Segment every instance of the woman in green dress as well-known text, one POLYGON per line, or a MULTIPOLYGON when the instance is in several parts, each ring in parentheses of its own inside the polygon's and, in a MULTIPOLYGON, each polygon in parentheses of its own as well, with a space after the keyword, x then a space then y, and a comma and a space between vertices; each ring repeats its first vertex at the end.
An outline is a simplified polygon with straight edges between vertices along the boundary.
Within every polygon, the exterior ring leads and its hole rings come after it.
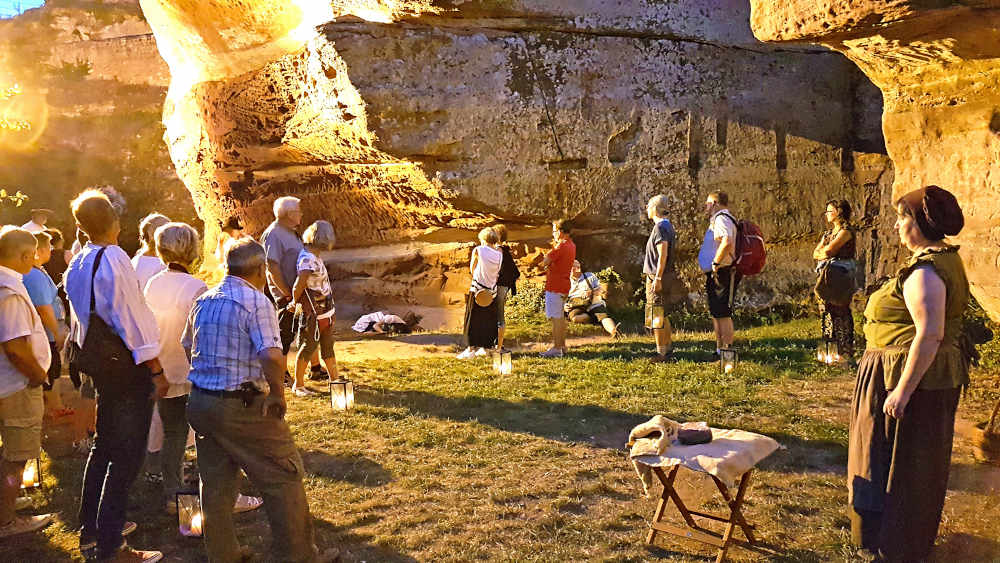
POLYGON ((962 316, 971 295, 958 247, 946 243, 944 237, 959 234, 965 219, 953 194, 939 187, 930 186, 905 194, 896 204, 897 218, 895 226, 901 241, 913 254, 906 266, 870 297, 864 315, 867 347, 858 369, 850 423, 848 482, 853 540, 885 561, 920 561, 928 556, 937 533, 948 481, 955 415, 961 389, 968 384, 968 363, 958 346, 962 316))

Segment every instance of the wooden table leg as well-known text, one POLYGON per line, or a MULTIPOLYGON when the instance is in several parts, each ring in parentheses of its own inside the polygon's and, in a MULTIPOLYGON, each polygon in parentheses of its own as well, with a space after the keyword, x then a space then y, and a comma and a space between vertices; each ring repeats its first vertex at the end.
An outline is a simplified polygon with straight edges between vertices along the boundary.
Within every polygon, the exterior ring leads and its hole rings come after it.
MULTIPOLYGON (((663 490, 653 517, 653 523, 658 523, 662 518, 667 501, 672 494, 676 494, 673 489, 673 483, 680 465, 675 465, 671 471, 669 477, 664 472, 661 467, 651 467, 661 482, 663 490)), ((652 525, 646 539, 648 544, 653 544, 657 531, 652 525)))
POLYGON ((730 517, 723 536, 716 563, 723 563, 736 526, 740 527, 750 543, 755 543, 751 528, 742 515, 741 508, 748 486, 752 469, 744 473, 740 480, 738 490, 735 498, 731 497, 726 486, 716 477, 712 476, 717 487, 730 508, 730 517))

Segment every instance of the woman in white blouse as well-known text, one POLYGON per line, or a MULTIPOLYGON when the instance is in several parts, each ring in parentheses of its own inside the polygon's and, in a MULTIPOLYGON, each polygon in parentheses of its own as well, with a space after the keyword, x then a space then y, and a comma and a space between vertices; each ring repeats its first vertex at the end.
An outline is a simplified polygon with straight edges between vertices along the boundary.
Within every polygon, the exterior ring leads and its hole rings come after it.
POLYGON ((466 311, 464 332, 467 342, 467 348, 457 356, 458 360, 488 355, 487 349, 496 346, 498 331, 496 298, 489 299, 489 305, 483 306, 477 303, 476 295, 482 292, 490 292, 495 298, 497 289, 497 282, 503 255, 499 247, 499 235, 491 228, 484 228, 479 234, 480 245, 474 248, 470 261, 470 271, 472 275, 470 290, 466 297, 466 311))
MULTIPOLYGON (((160 455, 165 505, 168 511, 175 509, 174 499, 177 492, 183 489, 182 464, 189 432, 186 410, 187 400, 191 387, 187 377, 190 370, 190 363, 181 344, 181 337, 190 311, 196 299, 207 290, 206 284, 189 273, 197 270, 201 257, 201 242, 196 229, 184 223, 173 222, 164 224, 155 231, 155 248, 166 269, 151 278, 145 287, 145 298, 156 320, 160 333, 161 351, 160 358, 162 367, 170 386, 165 396, 157 401, 157 407, 163 427, 163 443, 160 455)), ((248 510, 261 505, 260 499, 239 495, 236 510, 248 510)))
POLYGON ((159 213, 151 213, 141 220, 139 227, 141 247, 132 259, 132 263, 138 277, 140 291, 144 290, 149 280, 156 274, 164 270, 167 265, 157 256, 154 234, 158 228, 170 222, 169 218, 159 213))

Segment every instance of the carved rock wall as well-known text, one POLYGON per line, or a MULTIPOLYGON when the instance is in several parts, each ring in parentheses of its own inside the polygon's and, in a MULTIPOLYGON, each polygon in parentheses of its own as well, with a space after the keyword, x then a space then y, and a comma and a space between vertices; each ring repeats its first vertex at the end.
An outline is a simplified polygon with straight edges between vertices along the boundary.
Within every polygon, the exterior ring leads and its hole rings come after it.
MULTIPOLYGON (((270 201, 289 192, 306 198, 307 220, 323 217, 336 223, 343 246, 470 239, 468 230, 498 219, 532 225, 554 216, 569 216, 588 229, 613 229, 602 235, 622 250, 617 256, 580 249, 594 270, 612 263, 633 273, 649 224, 642 215, 645 201, 657 192, 671 196, 682 256, 689 259, 703 238, 701 203, 710 190, 730 191, 737 212, 759 221, 775 243, 773 268, 758 281, 767 296, 803 293, 823 204, 832 197, 877 201, 888 165, 881 152, 878 91, 840 55, 818 48, 775 49, 757 42, 749 32, 747 7, 738 1, 632 2, 627 9, 612 1, 334 2, 256 2, 252 10, 237 2, 214 2, 212 14, 199 13, 196 3, 141 2, 174 77, 164 114, 170 153, 204 218, 236 213, 257 231, 268 223, 270 201), (315 36, 302 32, 319 23, 315 36)), ((691 260, 685 260, 689 280, 697 281, 691 260)))
POLYGON ((846 54, 883 91, 884 105, 882 124, 889 155, 895 166, 894 198, 912 189, 934 183, 955 192, 965 211, 966 227, 954 241, 960 244, 974 294, 995 320, 1000 318, 1000 197, 1000 6, 995 2, 928 2, 893 0, 854 2, 827 0, 822 2, 753 0, 751 21, 756 36, 768 42, 817 42, 846 54))

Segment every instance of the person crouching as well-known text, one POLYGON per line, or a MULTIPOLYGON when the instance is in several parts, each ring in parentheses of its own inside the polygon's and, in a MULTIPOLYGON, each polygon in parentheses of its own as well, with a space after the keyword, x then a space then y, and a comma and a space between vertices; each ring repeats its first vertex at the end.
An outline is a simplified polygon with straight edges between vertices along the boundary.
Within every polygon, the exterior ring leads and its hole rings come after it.
POLYGON ((608 314, 603 292, 602 284, 595 274, 591 272, 583 272, 579 261, 574 260, 571 273, 571 286, 566 303, 566 315, 569 321, 578 324, 599 324, 613 337, 617 335, 618 325, 608 314))

